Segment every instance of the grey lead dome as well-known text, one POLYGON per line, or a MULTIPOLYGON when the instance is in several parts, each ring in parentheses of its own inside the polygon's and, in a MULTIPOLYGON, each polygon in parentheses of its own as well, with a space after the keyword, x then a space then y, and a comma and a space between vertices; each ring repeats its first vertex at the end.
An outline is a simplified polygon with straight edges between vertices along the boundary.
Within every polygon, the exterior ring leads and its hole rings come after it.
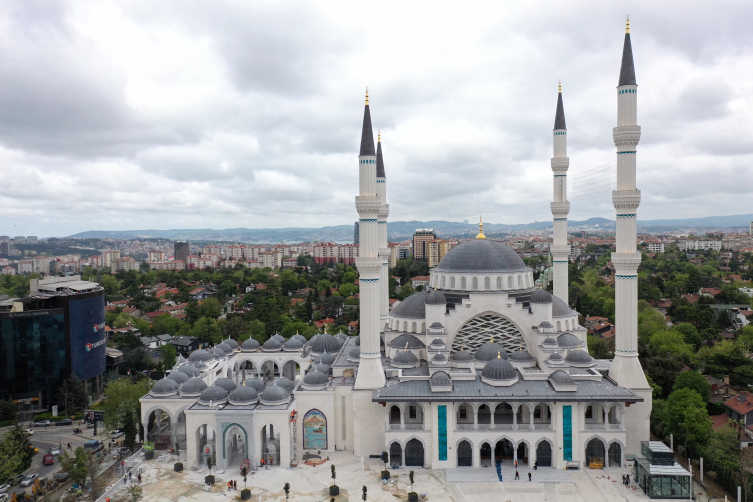
POLYGON ((256 378, 247 378, 245 381, 245 386, 254 388, 257 392, 262 392, 266 387, 265 385, 260 379, 256 378))
POLYGON ((509 357, 510 361, 511 360, 522 362, 534 360, 533 356, 526 350, 521 349, 512 352, 509 357))
POLYGON ((190 354, 188 359, 190 362, 207 361, 211 361, 213 358, 211 354, 207 351, 203 349, 199 349, 194 351, 190 354))
POLYGON ((551 293, 543 289, 536 289, 531 295, 530 299, 530 303, 535 304, 548 304, 553 302, 551 293))
POLYGON ((514 368, 507 360, 500 357, 491 360, 485 365, 482 371, 482 377, 491 380, 512 380, 518 377, 514 368))
POLYGON ((186 373, 179 371, 173 371, 166 377, 175 381, 179 384, 182 384, 186 382, 189 378, 189 377, 186 373))
MULTIPOLYGON (((428 294, 426 298, 425 305, 445 305, 447 302, 445 295, 441 292, 437 290, 431 290, 428 294)), ((441 323, 438 328, 434 329, 442 329, 441 323)), ((435 328, 432 324, 431 328, 435 328)), ((438 324, 440 323, 433 323, 438 324)))
POLYGON ((178 382, 172 379, 168 378, 164 378, 158 381, 157 381, 150 391, 152 395, 158 395, 162 396, 174 394, 178 391, 179 386, 178 382))
POLYGON ((218 378, 214 383, 215 386, 219 386, 226 390, 228 393, 233 391, 238 386, 231 379, 227 378, 218 378))
POLYGON ((197 396, 207 388, 207 384, 202 380, 198 378, 190 378, 181 386, 180 393, 183 396, 197 396))
POLYGON ((419 361, 416 356, 411 352, 404 350, 398 352, 392 359, 394 363, 399 364, 414 364, 419 361))
POLYGON ((253 387, 241 386, 236 389, 230 394, 229 399, 230 404, 249 404, 254 402, 258 400, 258 393, 253 387))
POLYGON ((507 353, 505 349, 500 345, 496 343, 492 342, 485 342, 482 346, 478 348, 475 355, 475 359, 479 361, 489 361, 495 358, 499 355, 502 359, 507 359, 507 353))
POLYGON ((241 346, 241 350, 244 351, 254 351, 259 350, 260 346, 259 342, 252 338, 248 338, 250 339, 244 341, 241 346))
POLYGON ((274 385, 270 385, 262 393, 260 398, 261 404, 279 404, 288 401, 289 397, 288 391, 282 387, 274 385))
POLYGON ((317 353, 322 353, 326 352, 331 353, 336 353, 340 350, 341 344, 334 336, 324 333, 312 340, 309 344, 312 352, 317 353))
POLYGON ((320 371, 315 370, 311 371, 304 376, 303 383, 307 385, 326 385, 329 381, 328 376, 320 371))
POLYGON ((430 385, 435 386, 448 386, 452 384, 452 381, 448 374, 442 371, 437 371, 431 376, 430 381, 430 385))
POLYGON ((397 317, 415 319, 425 319, 425 306, 427 298, 427 293, 425 290, 420 292, 415 293, 402 301, 400 304, 393 308, 391 314, 393 317, 397 317))
POLYGON ((208 387, 203 391, 202 391, 199 397, 199 402, 202 404, 208 404, 211 402, 216 403, 221 402, 226 400, 228 396, 228 392, 224 388, 215 385, 208 387))
POLYGON ((463 243, 453 248, 446 254, 434 271, 448 273, 497 273, 526 272, 530 270, 516 252, 498 241, 487 239, 475 239, 463 243))

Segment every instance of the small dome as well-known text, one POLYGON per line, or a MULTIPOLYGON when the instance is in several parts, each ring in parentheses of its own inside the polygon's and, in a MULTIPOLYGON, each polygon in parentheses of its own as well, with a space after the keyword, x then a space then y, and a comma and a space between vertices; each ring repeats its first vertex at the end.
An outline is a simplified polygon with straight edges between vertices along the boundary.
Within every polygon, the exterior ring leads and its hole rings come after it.
POLYGON ((324 364, 330 366, 335 362, 336 356, 333 354, 325 352, 314 359, 313 364, 324 364))
POLYGON ((241 346, 241 350, 245 352, 250 352, 257 351, 260 347, 260 345, 258 341, 252 338, 248 338, 250 339, 244 341, 241 346))
POLYGON ((305 345, 309 342, 308 341, 305 336, 297 333, 291 337, 291 340, 294 339, 299 341, 303 344, 301 345, 305 345))
POLYGON ((570 308, 563 300, 553 295, 552 296, 552 317, 569 316, 575 314, 570 308))
POLYGON ((498 357, 486 363, 482 371, 482 377, 491 380, 512 380, 517 378, 517 373, 508 360, 498 357))
POLYGON ((220 359, 224 357, 226 357, 226 353, 221 349, 219 348, 215 348, 210 350, 211 353, 215 359, 220 359))
POLYGON ((437 364, 443 364, 447 362, 447 360, 446 356, 440 353, 436 353, 431 359, 432 363, 437 364))
POLYGON ((177 382, 179 385, 185 383, 189 378, 189 377, 186 373, 179 371, 172 371, 167 377, 177 382))
POLYGON ((221 387, 229 393, 236 389, 237 385, 231 379, 227 378, 218 378, 214 383, 215 386, 221 387))
POLYGON ((288 351, 295 351, 302 350, 304 345, 304 344, 299 341, 299 340, 295 338, 291 338, 291 339, 284 343, 283 350, 288 351))
POLYGON ((254 388, 257 392, 258 393, 263 391, 266 387, 265 385, 260 379, 256 378, 247 378, 245 381, 245 386, 254 388))
POLYGON ((274 385, 285 388, 289 392, 291 392, 295 386, 295 382, 283 376, 279 376, 274 381, 274 385))
POLYGON ((569 374, 562 370, 557 370, 551 374, 549 378, 550 378, 552 382, 562 385, 575 385, 575 382, 569 374))
POLYGON ((234 349, 228 344, 224 342, 222 342, 215 347, 221 350, 222 350, 225 355, 228 355, 232 353, 234 349))
POLYGON ((443 371, 436 371, 430 378, 430 386, 448 386, 452 385, 452 381, 449 375, 443 371))
POLYGON ((395 307, 393 309, 391 313, 392 317, 408 318, 415 319, 425 319, 425 304, 427 296, 427 292, 425 291, 418 292, 406 298, 395 307))
POLYGON ((303 380, 303 384, 307 385, 316 386, 327 385, 329 381, 328 375, 315 370, 311 371, 305 375, 303 380))
POLYGON ((420 341, 417 337, 411 334, 402 334, 394 339, 389 343, 389 347, 394 348, 401 349, 421 349, 426 347, 424 343, 420 341))
POLYGON ((178 369, 178 371, 183 373, 186 374, 189 378, 198 376, 202 373, 201 372, 197 367, 191 364, 185 364, 178 369))
POLYGON ((270 338, 275 340, 279 342, 281 345, 285 343, 287 341, 285 337, 277 333, 276 332, 274 336, 273 334, 270 338))
POLYGON ((428 292, 425 303, 427 305, 446 305, 447 301, 445 295, 440 291, 435 289, 428 292))
POLYGON ((348 358, 351 359, 359 359, 360 357, 360 347, 354 347, 349 353, 348 358))
POLYGON ((443 330, 444 328, 444 327, 440 322, 436 321, 429 326, 429 329, 436 330, 443 330))
POLYGON ((445 344, 440 338, 436 338, 431 342, 430 346, 433 348, 441 348, 445 346, 445 344))
POLYGON ((550 337, 548 337, 543 341, 543 346, 548 347, 556 347, 558 346, 557 342, 554 338, 550 337))
POLYGON ((189 378, 181 387, 180 392, 181 396, 192 397, 198 396, 207 388, 207 384, 202 380, 198 378, 189 378))
POLYGON ((343 342, 348 340, 349 336, 346 334, 342 332, 335 334, 335 337, 343 341, 343 342))
POLYGON ((451 360, 459 362, 465 362, 472 361, 474 358, 473 354, 469 351, 460 350, 462 351, 457 351, 453 353, 450 357, 451 360))
POLYGON ((510 360, 521 362, 525 362, 534 360, 533 356, 527 351, 521 348, 521 349, 512 352, 509 357, 510 360))
POLYGON ((203 361, 198 361, 200 362, 196 363, 196 369, 201 370, 208 368, 208 364, 203 361))
POLYGON ((590 364, 594 362, 594 359, 589 355, 587 351, 581 350, 570 350, 568 354, 565 358, 566 362, 574 364, 590 364))
POLYGON ((326 352, 331 353, 337 353, 341 347, 341 343, 332 335, 324 333, 317 337, 309 343, 312 352, 319 354, 326 352))
POLYGON ((540 288, 535 290, 531 295, 529 302, 532 304, 551 304, 553 300, 552 299, 552 295, 547 291, 540 288))
POLYGON ((553 326, 549 321, 545 320, 539 324, 539 328, 553 328, 553 326))
POLYGON ((250 404, 256 402, 258 399, 258 394, 256 390, 252 387, 244 386, 240 386, 231 393, 229 397, 229 403, 237 405, 250 404))
POLYGON ((289 394, 287 390, 282 387, 275 385, 270 385, 263 391, 260 398, 260 403, 265 404, 272 405, 286 403, 289 399, 289 394))
POLYGON ((199 403, 207 405, 211 402, 215 404, 222 402, 226 400, 228 396, 228 392, 224 388, 217 386, 213 385, 208 387, 203 391, 201 393, 199 397, 199 403))
POLYGON ((476 350, 475 359, 479 361, 489 361, 493 359, 497 358, 498 354, 502 359, 507 359, 507 353, 505 349, 500 345, 496 343, 490 341, 485 343, 480 347, 476 350))
POLYGON ((209 361, 213 359, 212 355, 207 351, 203 349, 199 349, 192 352, 189 356, 188 360, 192 362, 205 361, 209 361))
POLYGON ((167 396, 175 394, 178 390, 179 386, 178 382, 172 379, 168 378, 163 378, 155 383, 150 392, 154 396, 167 396))
POLYGON ((418 358, 411 352, 406 350, 398 351, 397 354, 393 357, 392 362, 396 364, 402 364, 404 365, 415 364, 418 362, 418 358))
POLYGON ((581 341, 574 335, 570 333, 563 333, 557 337, 557 342, 560 348, 565 349, 572 349, 577 348, 581 346, 581 341))
POLYGON ((314 365, 310 366, 310 371, 314 371, 315 370, 329 375, 331 372, 331 368, 329 365, 321 364, 312 364, 314 365))
POLYGON ((555 352, 551 354, 550 354, 548 358, 548 361, 553 362, 562 362, 563 360, 562 356, 559 353, 555 352))
POLYGON ((235 350, 239 349, 239 345, 238 342, 231 338, 225 339, 222 343, 229 345, 233 350, 235 350))
POLYGON ((273 338, 269 338, 271 339, 266 340, 263 345, 263 350, 268 352, 279 351, 282 347, 282 343, 277 340, 273 338))

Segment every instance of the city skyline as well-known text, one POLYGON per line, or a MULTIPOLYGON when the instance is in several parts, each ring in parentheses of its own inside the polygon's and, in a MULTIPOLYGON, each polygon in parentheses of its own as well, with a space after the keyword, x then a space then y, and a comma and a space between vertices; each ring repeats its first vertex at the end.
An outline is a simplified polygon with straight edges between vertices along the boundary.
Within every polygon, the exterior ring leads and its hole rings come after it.
MULTIPOLYGON (((488 222, 511 223, 549 220, 551 131, 560 78, 568 120, 571 220, 613 216, 609 181, 615 168, 611 131, 615 111, 613 97, 625 13, 620 8, 585 2, 566 6, 471 6, 462 11, 403 7, 400 19, 391 15, 392 3, 370 12, 349 4, 319 6, 224 3, 211 10, 202 5, 128 3, 67 3, 52 8, 10 4, 2 9, 6 24, 2 40, 4 89, 0 94, 0 172, 6 184, 0 198, 4 211, 0 234, 62 236, 88 230, 125 230, 137 228, 275 228, 347 225, 356 219, 351 188, 358 177, 353 165, 364 85, 370 87, 375 129, 381 129, 393 220, 472 220, 481 213, 488 222)), ((748 130, 750 56, 738 51, 750 41, 744 25, 746 3, 723 11, 701 3, 680 10, 641 2, 630 8, 632 31, 641 35, 635 45, 638 80, 648 90, 642 94, 639 120, 647 134, 639 156, 638 188, 642 191, 641 216, 646 219, 697 217, 745 212, 718 205, 734 197, 737 207, 751 207, 748 130)))

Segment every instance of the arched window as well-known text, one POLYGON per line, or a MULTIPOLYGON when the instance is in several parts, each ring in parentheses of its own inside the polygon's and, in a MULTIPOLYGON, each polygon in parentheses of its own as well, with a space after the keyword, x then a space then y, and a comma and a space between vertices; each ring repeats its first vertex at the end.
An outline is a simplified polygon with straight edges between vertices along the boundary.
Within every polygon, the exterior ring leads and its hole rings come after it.
POLYGON ((408 321, 404 321, 403 324, 403 331, 406 332, 408 331, 407 322, 408 321))
POLYGON ((444 289, 445 287, 445 276, 442 276, 441 279, 441 288, 444 289))
POLYGON ((496 286, 498 290, 501 290, 502 288, 502 277, 500 276, 498 276, 496 280, 496 286))
POLYGON ((531 287, 532 283, 532 276, 530 273, 526 275, 526 280, 528 288, 529 287, 531 287))
POLYGON ((485 289, 487 290, 491 289, 490 283, 490 279, 487 275, 484 280, 485 284, 485 289))
POLYGON ((464 277, 461 277, 461 290, 466 290, 466 277, 462 276, 464 277))
POLYGON ((426 332, 426 323, 424 322, 421 327, 421 332, 424 333, 426 332))
POLYGON ((450 281, 450 289, 455 289, 455 277, 453 276, 451 276, 450 281))
POLYGON ((561 331, 561 325, 560 321, 557 321, 556 324, 556 331, 561 331))
POLYGON ((508 289, 513 289, 513 281, 512 276, 508 276, 508 289))
POLYGON ((522 288, 522 279, 520 275, 518 275, 517 278, 517 282, 518 288, 522 288))
POLYGON ((478 290, 478 279, 477 277, 473 277, 472 282, 472 289, 474 290, 478 290))
POLYGON ((416 322, 413 322, 412 324, 412 328, 411 332, 415 333, 417 328, 417 326, 416 322))

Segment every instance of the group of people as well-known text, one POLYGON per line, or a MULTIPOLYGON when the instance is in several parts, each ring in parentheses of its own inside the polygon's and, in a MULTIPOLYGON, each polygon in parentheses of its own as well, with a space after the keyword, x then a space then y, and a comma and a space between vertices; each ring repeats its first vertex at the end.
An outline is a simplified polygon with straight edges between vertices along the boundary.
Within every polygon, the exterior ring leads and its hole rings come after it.
POLYGON ((237 481, 233 480, 229 480, 231 481, 228 481, 228 491, 232 491, 231 490, 237 491, 237 481))
MULTIPOLYGON (((515 477, 514 480, 518 480, 520 479, 518 470, 516 465, 515 477)), ((532 475, 530 471, 529 470, 528 475, 529 482, 532 482, 532 475)), ((517 460, 516 463, 517 465, 517 460)))

